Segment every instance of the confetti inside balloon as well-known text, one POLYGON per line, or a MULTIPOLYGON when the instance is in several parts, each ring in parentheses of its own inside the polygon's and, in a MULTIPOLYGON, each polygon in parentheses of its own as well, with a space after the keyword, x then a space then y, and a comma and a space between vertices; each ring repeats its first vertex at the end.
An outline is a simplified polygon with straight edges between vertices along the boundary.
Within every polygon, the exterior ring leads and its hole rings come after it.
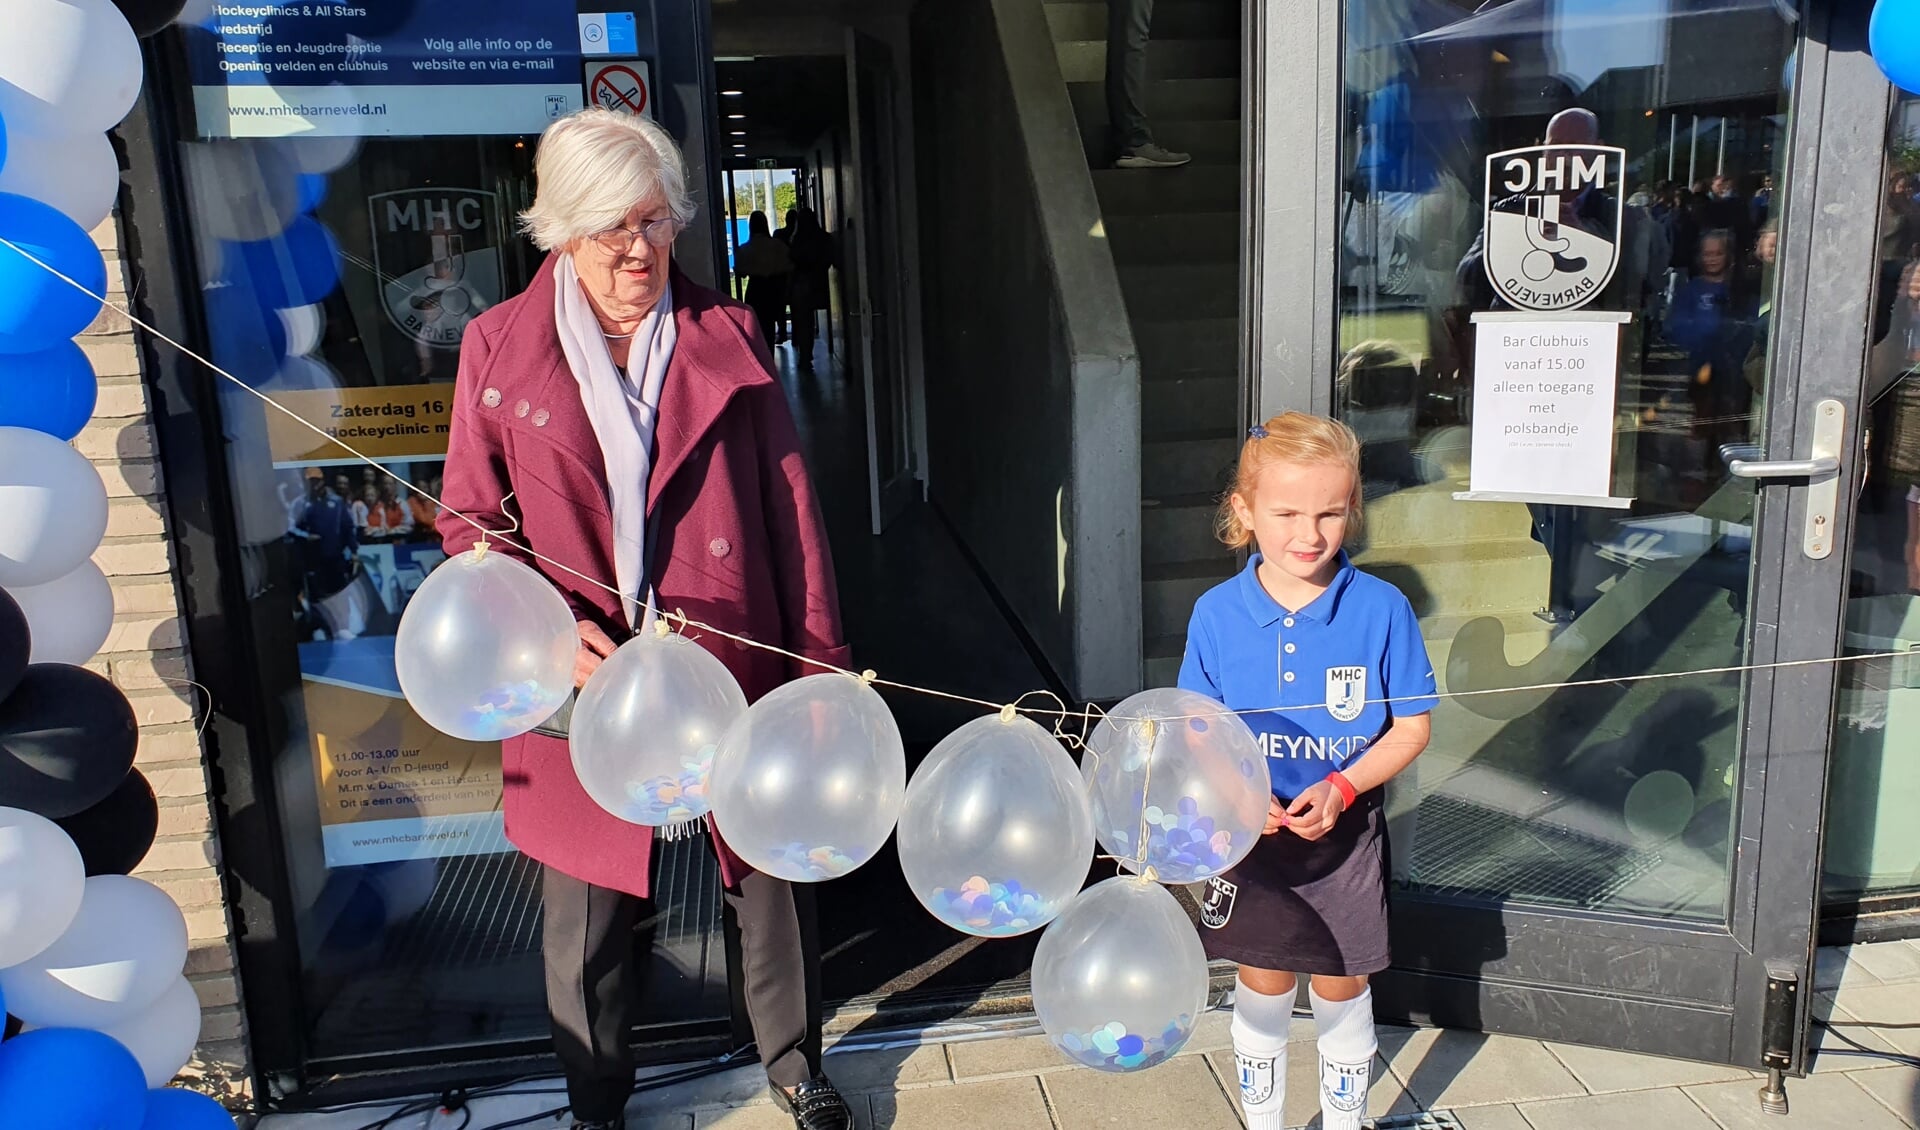
POLYGON ((573 615, 555 587, 538 572, 500 552, 468 551, 443 563, 419 586, 402 616, 395 643, 396 674, 409 703, 424 720, 448 735, 474 741, 495 741, 524 734, 553 716, 570 695, 578 639, 573 615))
POLYGON ((1171 893, 1158 884, 1132 877, 1118 877, 1100 883, 1080 894, 1043 933, 1032 966, 1033 1007, 1053 1045, 1078 1063, 1106 1072, 1125 1072, 1150 1068, 1177 1054, 1190 1038, 1208 1000, 1208 963, 1194 927, 1171 893))
POLYGON ((1197 883, 1229 870, 1249 853, 1265 826, 1272 788, 1266 761, 1249 727, 1217 702, 1194 692, 1168 688, 1145 691, 1120 703, 1095 729, 1081 763, 1099 844, 1137 873, 1150 866, 1164 883, 1197 883))
POLYGON ((1078 893, 1085 880, 1093 849, 1092 818, 1077 768, 1058 741, 1042 727, 1024 717, 987 716, 965 724, 936 746, 910 782, 900 821, 900 864, 911 891, 936 918, 963 932, 988 937, 1014 936, 1045 926, 1078 893))

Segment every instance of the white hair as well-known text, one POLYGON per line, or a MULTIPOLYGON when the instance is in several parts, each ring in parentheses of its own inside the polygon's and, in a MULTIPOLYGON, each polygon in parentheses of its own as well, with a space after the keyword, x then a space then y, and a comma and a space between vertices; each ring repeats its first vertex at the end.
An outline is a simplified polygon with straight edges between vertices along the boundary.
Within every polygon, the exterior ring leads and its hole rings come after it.
POLYGON ((665 201, 670 217, 683 227, 692 221, 696 209, 688 189, 684 156, 667 132, 650 119, 597 107, 579 111, 553 123, 542 135, 536 155, 537 194, 533 205, 520 215, 521 228, 541 250, 552 251, 580 238, 621 225, 635 207, 657 194, 665 201))

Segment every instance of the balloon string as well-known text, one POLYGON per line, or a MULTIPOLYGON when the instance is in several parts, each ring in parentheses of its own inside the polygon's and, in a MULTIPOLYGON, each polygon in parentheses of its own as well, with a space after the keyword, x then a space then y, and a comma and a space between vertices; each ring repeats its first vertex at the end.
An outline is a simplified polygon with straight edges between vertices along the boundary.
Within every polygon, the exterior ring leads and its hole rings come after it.
MULTIPOLYGON (((368 456, 143 320, 125 306, 110 301, 9 238, 0 235, 0 244, 195 362, 317 436, 476 529, 481 535, 476 552, 489 538, 625 601, 626 595, 616 587, 510 539, 471 516, 453 508, 368 456)), ((1906 657, 1913 652, 1887 651, 1875 653, 1735 665, 1702 669, 1412 695, 1362 700, 1362 705, 1392 705, 1412 702, 1425 703, 1490 695, 1533 693, 1602 686, 1621 686, 1661 680, 1779 670, 1906 657)), ((881 678, 870 671, 855 671, 676 614, 674 619, 683 627, 711 633, 740 646, 768 652, 802 665, 861 680, 870 685, 980 707, 994 713, 1006 709, 1008 703, 881 678)), ((1056 736, 1089 752, 1087 733, 1106 714, 1093 704, 1075 711, 1049 691, 1030 691, 1014 701, 1015 712, 1040 717, 1057 716, 1056 736), (1035 694, 1049 695, 1062 704, 1057 712, 1018 705, 1035 694), (1063 730, 1067 717, 1083 720, 1079 740, 1063 730)), ((1324 710, 1322 703, 1237 710, 1224 710, 1157 717, 1159 722, 1268 715, 1324 710)), ((637 603, 656 616, 667 614, 648 601, 637 603)), ((521 524, 516 520, 510 532, 517 532, 521 524)))

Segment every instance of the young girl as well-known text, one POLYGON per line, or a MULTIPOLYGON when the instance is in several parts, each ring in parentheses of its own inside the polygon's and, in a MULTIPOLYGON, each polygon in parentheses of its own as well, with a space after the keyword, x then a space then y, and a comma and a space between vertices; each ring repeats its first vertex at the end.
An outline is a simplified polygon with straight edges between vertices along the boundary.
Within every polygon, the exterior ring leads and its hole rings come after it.
POLYGON ((1219 519, 1221 539, 1231 548, 1256 547, 1244 572, 1200 597, 1192 617, 1179 685, 1215 697, 1233 711, 1272 710, 1244 716, 1267 754, 1274 792, 1264 836, 1240 866, 1210 882, 1201 910, 1207 953, 1240 965, 1232 1027, 1248 1130, 1282 1130, 1288 1033, 1298 973, 1308 973, 1320 1055, 1320 1096, 1325 1130, 1359 1130, 1365 1117, 1370 1064, 1377 1047, 1367 976, 1389 967, 1383 785, 1425 749, 1436 683, 1412 608, 1397 588, 1354 569, 1341 545, 1360 520, 1359 442, 1348 426, 1293 411, 1252 429, 1219 519))

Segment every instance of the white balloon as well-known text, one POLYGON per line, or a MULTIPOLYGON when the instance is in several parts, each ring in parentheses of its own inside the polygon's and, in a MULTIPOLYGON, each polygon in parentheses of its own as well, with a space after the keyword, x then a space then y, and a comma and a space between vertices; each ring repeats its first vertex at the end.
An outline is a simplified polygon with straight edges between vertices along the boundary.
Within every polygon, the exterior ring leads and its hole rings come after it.
POLYGON ((717 827, 727 844, 754 869, 794 882, 814 882, 841 877, 872 859, 894 830, 906 788, 904 748, 898 727, 879 694, 857 678, 824 673, 796 680, 766 695, 729 728, 719 744, 708 793, 717 827))
POLYGON ((174 23, 183 27, 204 26, 210 23, 214 16, 214 10, 217 0, 187 0, 181 11, 176 17, 174 23))
POLYGON ((749 708, 744 694, 728 669, 701 645, 676 634, 660 636, 648 629, 622 645, 588 679, 575 706, 570 727, 570 754, 576 776, 590 797, 612 815, 634 824, 659 827, 702 817, 710 811, 709 778, 721 735, 749 708))
POLYGON ((0 807, 0 968, 30 960, 58 939, 69 927, 80 907, 86 880, 84 865, 79 851, 66 832, 44 817, 20 809, 0 807))
POLYGON ((403 614, 394 642, 397 679, 410 705, 421 718, 446 734, 472 741, 495 741, 524 734, 551 718, 571 696, 574 660, 579 646, 574 617, 554 585, 540 573, 501 552, 478 553, 470 550, 440 564, 415 591, 403 614))
POLYGON ((67 574, 43 585, 11 587, 5 591, 18 603, 27 620, 31 634, 30 662, 83 665, 99 651, 111 631, 114 614, 114 600, 111 586, 98 566, 89 559, 67 574))
POLYGON ((110 141, 106 133, 38 134, 10 128, 7 137, 7 160, 0 168, 0 191, 28 197, 50 205, 90 232, 111 213, 119 185, 119 166, 110 141))
POLYGON ((184 167, 196 223, 208 239, 238 242, 265 240, 279 236, 299 214, 299 191, 296 171, 282 151, 267 142, 227 140, 183 145, 184 167))
POLYGON ((109 0, 9 0, 4 13, 4 34, 0 36, 0 115, 12 130, 52 134, 107 131, 120 122, 132 108, 142 86, 143 66, 139 43, 129 23, 109 0))
POLYGON ((77 569, 101 543, 107 524, 107 495, 100 476, 91 463, 65 442, 35 430, 0 426, 0 587, 11 588, 47 584, 77 569))
POLYGON ((325 328, 324 308, 318 304, 282 309, 278 312, 286 331, 286 351, 292 358, 315 352, 319 348, 325 328))
POLYGON ((0 970, 0 992, 4 992, 8 1011, 35 1026, 104 1029, 127 1021, 154 1004, 183 971, 187 955, 187 927, 181 911, 164 891, 142 880, 116 874, 88 877, 78 913, 59 939, 27 961, 0 970))
POLYGON ((102 1031, 131 1052, 142 1068, 149 1088, 165 1087, 190 1060, 200 1035, 202 1016, 199 1001, 191 983, 182 975, 175 979, 155 1002, 139 1013, 102 1031))

